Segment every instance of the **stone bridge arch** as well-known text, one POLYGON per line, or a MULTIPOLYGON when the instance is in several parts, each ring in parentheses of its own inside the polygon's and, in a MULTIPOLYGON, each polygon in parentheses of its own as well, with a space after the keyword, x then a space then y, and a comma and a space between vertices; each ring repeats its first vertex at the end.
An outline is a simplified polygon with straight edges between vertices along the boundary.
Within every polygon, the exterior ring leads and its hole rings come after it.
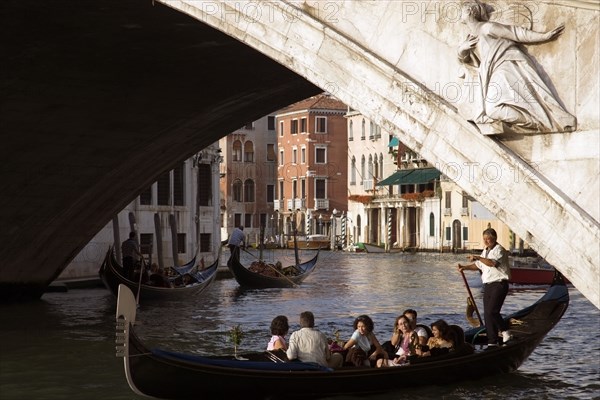
POLYGON ((574 283, 577 288, 599 308, 600 302, 598 195, 598 58, 594 49, 598 48, 598 9, 588 2, 575 0, 558 6, 544 1, 537 3, 535 21, 544 27, 555 21, 578 22, 568 26, 561 43, 548 44, 546 50, 536 49, 531 52, 547 68, 546 72, 569 110, 577 116, 579 128, 577 132, 523 137, 491 137, 483 135, 461 115, 455 93, 457 69, 455 47, 465 32, 458 24, 457 3, 432 1, 418 2, 250 2, 178 1, 158 0, 220 30, 275 60, 369 117, 427 159, 506 223, 574 283), (551 148, 576 149, 575 157, 566 153, 558 163, 551 148), (582 177, 572 179, 572 167, 580 170, 582 177), (586 82, 591 76, 594 86, 586 89, 586 82), (589 31, 586 22, 592 22, 596 29, 589 31))

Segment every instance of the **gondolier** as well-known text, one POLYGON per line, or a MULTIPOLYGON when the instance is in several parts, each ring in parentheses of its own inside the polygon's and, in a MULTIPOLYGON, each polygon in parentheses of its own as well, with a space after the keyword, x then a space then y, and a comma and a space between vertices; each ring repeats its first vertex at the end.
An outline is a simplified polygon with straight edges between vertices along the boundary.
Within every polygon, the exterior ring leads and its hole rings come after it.
POLYGON ((504 343, 508 342, 512 337, 508 329, 508 324, 502 317, 500 313, 503 304, 508 292, 508 283, 510 276, 510 271, 507 252, 501 245, 497 243, 497 234, 494 229, 489 228, 483 231, 483 239, 485 247, 480 256, 474 255, 468 256, 469 261, 473 261, 473 264, 464 265, 458 264, 459 271, 466 270, 481 270, 481 276, 484 287, 484 321, 487 334, 488 346, 498 346, 498 333, 500 332, 504 343))
POLYGON ((229 248, 231 253, 233 254, 234 249, 237 247, 244 247, 245 243, 245 236, 243 231, 244 227, 243 226, 239 226, 234 229, 228 242, 228 246, 229 248))
POLYGON ((123 266, 124 274, 127 279, 131 279, 133 272, 134 268, 139 260, 138 256, 142 257, 137 241, 135 239, 136 235, 133 231, 129 233, 129 238, 123 242, 121 246, 122 256, 122 262, 123 266))

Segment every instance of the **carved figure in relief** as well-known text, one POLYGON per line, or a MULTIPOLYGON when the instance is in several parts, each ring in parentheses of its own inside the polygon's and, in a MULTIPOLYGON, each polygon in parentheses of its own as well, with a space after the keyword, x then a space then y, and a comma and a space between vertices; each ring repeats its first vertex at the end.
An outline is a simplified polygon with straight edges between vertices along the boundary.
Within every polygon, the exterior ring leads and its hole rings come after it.
POLYGON ((545 132, 564 132, 576 130, 576 118, 565 110, 549 87, 541 77, 532 59, 522 48, 520 44, 534 44, 554 40, 564 32, 564 24, 548 32, 540 33, 526 28, 490 21, 486 5, 477 1, 468 1, 463 3, 461 21, 467 25, 470 31, 465 41, 459 46, 458 55, 460 62, 476 68, 478 76, 478 85, 475 85, 477 108, 473 120, 484 133, 502 133, 503 129, 494 128, 489 132, 491 124, 508 126, 511 131, 522 133, 545 132))

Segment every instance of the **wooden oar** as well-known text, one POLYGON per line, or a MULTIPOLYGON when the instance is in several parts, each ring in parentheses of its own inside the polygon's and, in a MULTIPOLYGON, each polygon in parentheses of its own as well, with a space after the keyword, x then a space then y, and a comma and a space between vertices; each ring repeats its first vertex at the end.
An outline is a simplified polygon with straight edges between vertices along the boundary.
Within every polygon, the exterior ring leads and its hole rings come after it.
MULTIPOLYGON (((290 284, 295 287, 296 285, 297 284, 287 277, 287 276, 277 269, 269 264, 259 259, 263 264, 267 266, 287 280, 290 284)), ((244 249, 243 249, 245 252, 249 254, 258 259, 258 257, 248 251, 244 249)))
POLYGON ((480 327, 484 325, 473 296, 471 291, 467 280, 465 276, 464 271, 460 270, 464 283, 469 295, 469 299, 471 302, 477 315, 480 325, 480 327))
POLYGON ((138 287, 136 298, 136 304, 139 305, 139 302, 141 287, 142 278, 145 267, 145 262, 143 256, 141 258, 140 274, 139 278, 138 287))

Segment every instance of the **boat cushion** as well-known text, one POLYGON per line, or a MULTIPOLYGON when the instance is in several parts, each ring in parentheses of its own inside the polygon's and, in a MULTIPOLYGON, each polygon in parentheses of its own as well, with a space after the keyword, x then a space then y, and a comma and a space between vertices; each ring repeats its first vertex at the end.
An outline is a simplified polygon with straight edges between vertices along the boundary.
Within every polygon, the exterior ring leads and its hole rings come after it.
POLYGON ((286 362, 280 363, 231 359, 210 358, 201 356, 178 353, 159 349, 152 349, 151 351, 154 355, 198 364, 229 368, 250 369, 276 371, 320 371, 331 372, 333 369, 321 366, 317 363, 303 362, 286 362))

